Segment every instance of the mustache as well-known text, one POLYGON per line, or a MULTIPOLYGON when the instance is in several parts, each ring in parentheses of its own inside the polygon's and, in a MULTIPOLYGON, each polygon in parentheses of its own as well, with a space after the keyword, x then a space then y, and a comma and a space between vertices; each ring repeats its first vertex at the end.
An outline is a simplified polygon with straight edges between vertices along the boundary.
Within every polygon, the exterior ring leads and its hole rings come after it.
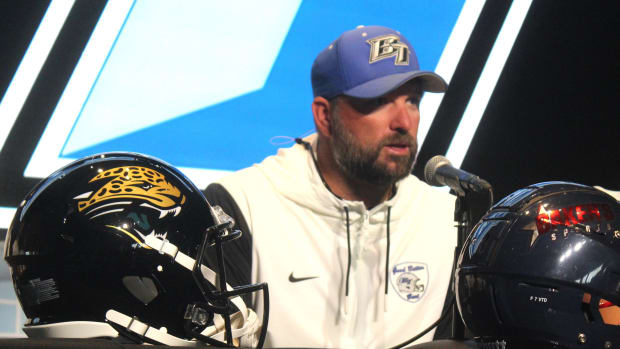
POLYGON ((380 147, 383 147, 390 144, 405 144, 410 148, 412 149, 417 146, 417 142, 415 138, 412 136, 408 134, 394 134, 396 135, 389 136, 383 139, 380 143, 380 147))

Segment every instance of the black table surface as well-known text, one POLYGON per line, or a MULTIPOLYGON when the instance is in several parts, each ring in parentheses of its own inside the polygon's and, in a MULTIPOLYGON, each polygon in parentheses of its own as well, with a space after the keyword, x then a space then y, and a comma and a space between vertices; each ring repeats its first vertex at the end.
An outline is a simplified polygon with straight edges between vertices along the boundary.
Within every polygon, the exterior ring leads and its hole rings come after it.
MULTIPOLYGON (((31 348, 44 349, 42 348, 53 349, 59 348, 68 349, 89 348, 100 349, 144 349, 145 346, 137 344, 124 344, 109 340, 103 339, 40 339, 18 338, 0 338, 0 349, 22 349, 31 348)), ((468 341, 440 340, 411 346, 406 349, 473 349, 478 348, 475 343, 468 341)), ((149 345, 148 348, 187 348, 185 347, 169 347, 157 345, 149 345)), ((209 348, 218 349, 211 346, 209 348)))

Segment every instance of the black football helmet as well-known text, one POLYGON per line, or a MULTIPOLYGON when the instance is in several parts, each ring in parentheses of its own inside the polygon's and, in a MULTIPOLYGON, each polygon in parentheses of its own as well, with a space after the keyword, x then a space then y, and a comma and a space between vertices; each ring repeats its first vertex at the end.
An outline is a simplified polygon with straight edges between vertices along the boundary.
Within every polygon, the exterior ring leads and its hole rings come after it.
POLYGON ((620 204, 612 197, 589 186, 564 182, 544 182, 518 190, 497 203, 474 228, 468 237, 460 254, 456 271, 457 303, 464 323, 483 342, 504 343, 506 348, 620 348, 620 271, 620 204))
POLYGON ((199 346, 203 345, 261 347, 265 339, 268 315, 268 291, 266 283, 233 287, 227 285, 222 244, 240 236, 240 232, 231 230, 233 220, 217 206, 211 206, 200 191, 178 170, 158 159, 134 153, 103 153, 76 161, 55 172, 38 184, 19 205, 6 237, 4 256, 9 265, 16 294, 28 320, 23 329, 29 337, 91 338, 96 337, 113 337, 124 342, 163 344, 178 346, 199 346), (240 298, 247 295, 262 296, 264 305, 262 320, 240 298))

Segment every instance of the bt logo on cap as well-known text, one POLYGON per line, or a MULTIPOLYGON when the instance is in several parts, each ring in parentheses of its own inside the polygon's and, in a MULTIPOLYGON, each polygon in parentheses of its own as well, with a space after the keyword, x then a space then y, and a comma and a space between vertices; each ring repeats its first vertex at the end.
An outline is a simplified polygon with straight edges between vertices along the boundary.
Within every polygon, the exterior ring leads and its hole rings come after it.
POLYGON ((399 37, 395 35, 384 35, 366 41, 370 44, 370 52, 369 63, 373 63, 380 60, 395 56, 395 65, 409 65, 409 49, 407 45, 401 42, 399 37))

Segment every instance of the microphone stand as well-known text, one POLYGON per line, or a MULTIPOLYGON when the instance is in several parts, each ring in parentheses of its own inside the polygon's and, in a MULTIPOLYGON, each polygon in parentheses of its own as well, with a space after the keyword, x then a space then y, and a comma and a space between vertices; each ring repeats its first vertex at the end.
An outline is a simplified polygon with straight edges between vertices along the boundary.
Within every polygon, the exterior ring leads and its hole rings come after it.
MULTIPOLYGON (((456 298, 456 269, 459 256, 472 227, 484 214, 493 204, 493 190, 489 183, 487 190, 481 192, 462 190, 452 190, 451 193, 456 194, 455 210, 454 219, 457 224, 457 244, 455 248, 452 279, 452 290, 456 298), (488 200, 486 205, 482 205, 483 200, 488 200)), ((457 340, 461 340, 465 339, 465 327, 459 313, 458 308, 455 301, 452 311, 451 334, 453 339, 457 340)))
MULTIPOLYGON (((457 244, 454 253, 454 260, 452 274, 452 290, 456 298, 456 269, 460 252, 464 244, 470 229, 471 218, 470 201, 466 192, 462 191, 458 191, 455 206, 454 220, 457 224, 457 244)), ((456 340, 463 340, 465 336, 465 327, 455 302, 452 308, 451 337, 456 340)))

